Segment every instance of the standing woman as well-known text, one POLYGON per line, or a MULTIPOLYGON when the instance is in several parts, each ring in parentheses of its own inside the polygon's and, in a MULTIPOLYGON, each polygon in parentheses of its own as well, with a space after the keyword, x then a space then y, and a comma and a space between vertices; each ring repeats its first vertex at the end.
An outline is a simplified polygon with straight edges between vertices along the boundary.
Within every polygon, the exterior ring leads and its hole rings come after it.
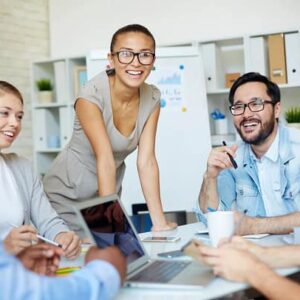
POLYGON ((0 81, 0 207, 0 240, 3 240, 6 250, 15 255, 25 248, 31 245, 32 241, 37 241, 37 229, 39 234, 49 239, 61 244, 64 251, 64 255, 69 258, 74 258, 80 253, 80 242, 79 238, 75 233, 70 231, 63 221, 51 206, 43 190, 41 182, 33 172, 29 161, 12 153, 1 153, 2 150, 10 147, 21 131, 23 114, 23 99, 21 94, 14 86, 9 83, 4 81, 0 81))
POLYGON ((125 158, 138 147, 137 167, 143 191, 153 224, 153 231, 169 230, 177 227, 176 223, 167 222, 163 213, 160 195, 159 171, 155 154, 155 141, 157 125, 160 111, 160 92, 155 86, 146 84, 145 81, 152 69, 155 59, 155 40, 149 30, 141 25, 133 24, 121 28, 113 35, 108 58, 110 65, 110 69, 102 72, 93 78, 82 88, 75 102, 76 115, 73 134, 70 142, 54 162, 49 172, 44 178, 44 184, 46 192, 53 206, 74 231, 79 231, 75 217, 68 205, 78 201, 97 196, 103 196, 115 193, 121 193, 122 182, 125 171, 125 158))

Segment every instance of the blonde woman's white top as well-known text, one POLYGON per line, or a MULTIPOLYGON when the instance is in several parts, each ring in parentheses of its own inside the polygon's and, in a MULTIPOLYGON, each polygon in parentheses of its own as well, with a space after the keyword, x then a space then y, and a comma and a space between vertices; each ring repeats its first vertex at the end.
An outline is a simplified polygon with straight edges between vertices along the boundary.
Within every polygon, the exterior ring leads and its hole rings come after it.
POLYGON ((24 222, 24 207, 23 203, 20 198, 19 190, 14 177, 11 171, 7 165, 3 157, 0 155, 0 208, 0 239, 4 239, 13 227, 11 224, 22 225, 24 222))

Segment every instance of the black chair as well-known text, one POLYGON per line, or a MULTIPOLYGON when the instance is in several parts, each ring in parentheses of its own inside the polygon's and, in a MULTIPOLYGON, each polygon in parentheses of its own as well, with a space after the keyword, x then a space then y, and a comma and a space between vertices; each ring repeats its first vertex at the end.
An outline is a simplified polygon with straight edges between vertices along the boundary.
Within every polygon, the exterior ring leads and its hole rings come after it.
MULTIPOLYGON (((152 224, 152 223, 149 212, 148 213, 148 208, 146 203, 139 203, 137 204, 132 204, 132 214, 131 219, 138 233, 146 232, 151 230, 152 224)), ((182 210, 178 211, 174 211, 164 212, 165 218, 166 216, 167 221, 174 222, 175 222, 179 225, 185 225, 187 222, 187 216, 186 211, 182 210)))
POLYGON ((152 222, 151 220, 149 212, 148 214, 148 209, 147 204, 143 203, 139 203, 141 204, 132 204, 132 213, 131 220, 136 229, 137 232, 140 233, 144 232, 151 231, 152 226, 152 222))

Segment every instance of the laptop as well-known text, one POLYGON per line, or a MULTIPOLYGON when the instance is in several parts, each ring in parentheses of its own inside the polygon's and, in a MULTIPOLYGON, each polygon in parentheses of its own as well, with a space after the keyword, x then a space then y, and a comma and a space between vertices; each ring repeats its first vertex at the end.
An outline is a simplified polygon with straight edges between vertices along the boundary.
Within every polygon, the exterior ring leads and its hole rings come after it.
POLYGON ((215 278, 210 268, 196 261, 177 259, 151 259, 147 253, 131 221, 117 195, 111 195, 106 197, 96 198, 82 202, 73 207, 78 217, 79 223, 81 228, 90 239, 100 248, 104 248, 113 245, 117 246, 127 258, 127 273, 125 286, 163 288, 177 288, 198 289, 202 288, 215 278))

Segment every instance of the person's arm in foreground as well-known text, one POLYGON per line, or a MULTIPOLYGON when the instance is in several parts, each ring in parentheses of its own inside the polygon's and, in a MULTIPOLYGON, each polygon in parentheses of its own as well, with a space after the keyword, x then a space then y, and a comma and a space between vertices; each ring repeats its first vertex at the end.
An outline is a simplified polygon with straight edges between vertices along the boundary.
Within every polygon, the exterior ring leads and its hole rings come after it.
POLYGON ((138 153, 137 164, 139 176, 141 183, 142 189, 146 200, 153 225, 152 230, 154 231, 167 230, 176 228, 176 223, 167 222, 163 213, 162 204, 161 200, 160 193, 159 170, 155 154, 155 144, 157 125, 160 111, 160 107, 157 107, 150 116, 146 123, 140 138, 138 149, 138 153))
POLYGON ((26 269, 42 275, 46 275, 50 276, 54 275, 59 266, 60 258, 63 252, 61 248, 48 244, 44 243, 40 243, 26 248, 16 255, 16 256, 26 269))
POLYGON ((273 268, 288 267, 293 267, 300 266, 300 245, 273 246, 274 247, 261 246, 238 236, 234 236, 228 245, 236 249, 248 251, 255 255, 258 258, 269 266, 273 268))
POLYGON ((285 299, 290 300, 295 299, 299 299, 300 289, 300 285, 278 275, 265 264, 258 259, 255 255, 247 251, 225 246, 218 248, 212 248, 206 247, 202 249, 202 253, 204 262, 212 266, 215 274, 230 280, 247 283, 259 291, 269 299, 277 300, 285 299))
POLYGON ((18 300, 19 299, 73 299, 110 299, 115 296, 125 275, 125 259, 115 247, 110 247, 104 250, 97 249, 93 248, 87 253, 86 260, 87 265, 80 270, 73 273, 69 276, 61 278, 57 278, 44 276, 40 276, 25 269, 22 265, 16 258, 5 253, 0 245, 0 273, 2 280, 0 281, 1 299, 9 300, 12 299, 18 300))
POLYGON ((266 217, 262 218, 256 217, 249 217, 236 212, 235 216, 237 227, 236 234, 240 235, 255 234, 265 233, 276 234, 287 234, 293 231, 293 227, 300 226, 300 212, 297 212, 281 216, 275 217, 266 217))
POLYGON ((200 208, 204 213, 207 212, 208 207, 213 209, 217 209, 219 205, 219 200, 217 188, 217 178, 219 174, 222 170, 227 169, 233 167, 229 157, 228 153, 234 157, 237 149, 237 145, 234 145, 230 147, 225 146, 214 148, 210 153, 207 163, 207 169, 204 176, 201 188, 198 199, 200 208))
POLYGON ((76 113, 83 129, 92 147, 95 154, 96 160, 96 167, 98 176, 98 180, 99 196, 105 196, 116 193, 116 168, 111 146, 104 122, 101 110, 97 105, 86 100, 81 98, 79 98, 76 103, 76 113))

